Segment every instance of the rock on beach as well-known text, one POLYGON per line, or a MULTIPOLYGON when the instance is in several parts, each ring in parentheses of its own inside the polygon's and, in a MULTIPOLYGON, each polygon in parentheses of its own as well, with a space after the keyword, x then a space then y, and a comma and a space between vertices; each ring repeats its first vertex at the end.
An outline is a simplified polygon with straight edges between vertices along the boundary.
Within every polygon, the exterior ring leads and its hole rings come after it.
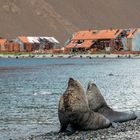
POLYGON ((33 136, 27 139, 30 140, 139 140, 140 138, 140 118, 137 119, 132 121, 131 121, 123 123, 119 123, 117 128, 112 128, 112 127, 105 129, 103 129, 95 131, 78 131, 74 134, 70 136, 67 136, 63 133, 59 134, 56 132, 47 133, 43 135, 33 136))

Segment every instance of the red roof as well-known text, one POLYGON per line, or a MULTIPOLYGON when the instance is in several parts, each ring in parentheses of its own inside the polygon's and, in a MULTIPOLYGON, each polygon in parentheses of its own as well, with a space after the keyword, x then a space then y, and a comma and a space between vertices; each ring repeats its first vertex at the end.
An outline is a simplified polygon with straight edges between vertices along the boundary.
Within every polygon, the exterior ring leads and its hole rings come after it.
POLYGON ((72 40, 71 41, 66 47, 66 48, 70 49, 74 47, 76 45, 76 41, 72 40))
POLYGON ((88 48, 93 44, 93 40, 86 40, 81 44, 79 44, 75 47, 80 48, 88 48))
POLYGON ((28 40, 28 38, 24 36, 18 36, 19 39, 24 43, 30 43, 28 40))
POLYGON ((121 29, 109 29, 105 30, 94 30, 80 31, 74 34, 73 38, 72 38, 70 43, 65 47, 70 49, 71 48, 77 47, 75 48, 88 48, 92 45, 94 40, 101 39, 114 39, 118 37, 123 30, 121 29), (78 45, 77 41, 80 40, 82 41, 83 39, 83 43, 79 44, 78 45))
POLYGON ((86 40, 82 43, 81 44, 77 44, 77 41, 72 40, 66 47, 67 49, 76 48, 88 48, 93 44, 93 40, 86 40))
POLYGON ((72 39, 74 40, 78 40, 83 39, 83 40, 87 39, 91 40, 102 39, 115 39, 122 31, 122 29, 108 29, 106 30, 94 30, 80 31, 75 34, 72 39))
POLYGON ((140 32, 140 29, 136 28, 131 30, 126 34, 128 34, 127 38, 133 38, 136 32, 137 33, 139 30, 140 32))
POLYGON ((0 39, 0 45, 4 45, 5 44, 7 40, 5 39, 0 39))

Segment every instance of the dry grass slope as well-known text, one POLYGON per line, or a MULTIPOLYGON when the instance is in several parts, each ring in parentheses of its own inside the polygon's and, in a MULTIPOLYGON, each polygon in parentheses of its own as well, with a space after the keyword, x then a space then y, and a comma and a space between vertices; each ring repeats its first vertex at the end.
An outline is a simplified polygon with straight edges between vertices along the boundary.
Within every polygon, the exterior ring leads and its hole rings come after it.
POLYGON ((0 3, 1 6, 0 11, 0 25, 1 29, 0 35, 4 37, 13 38, 18 35, 41 35, 54 36, 62 42, 66 39, 71 36, 72 33, 78 30, 84 29, 95 28, 117 28, 140 27, 140 11, 139 13, 140 1, 138 0, 81 0, 23 0, 1 0, 0 3))

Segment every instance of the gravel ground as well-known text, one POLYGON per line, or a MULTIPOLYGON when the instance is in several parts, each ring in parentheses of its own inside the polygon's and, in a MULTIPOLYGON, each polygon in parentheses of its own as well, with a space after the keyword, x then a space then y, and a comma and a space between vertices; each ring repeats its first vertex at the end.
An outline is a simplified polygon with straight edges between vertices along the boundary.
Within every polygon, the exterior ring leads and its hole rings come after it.
POLYGON ((140 118, 137 119, 132 121, 131 121, 123 123, 119 123, 116 129, 111 127, 106 129, 103 129, 95 131, 83 131, 77 132, 74 134, 70 136, 66 136, 65 134, 59 134, 56 132, 48 133, 43 135, 33 136, 27 139, 30 140, 140 140, 140 118))

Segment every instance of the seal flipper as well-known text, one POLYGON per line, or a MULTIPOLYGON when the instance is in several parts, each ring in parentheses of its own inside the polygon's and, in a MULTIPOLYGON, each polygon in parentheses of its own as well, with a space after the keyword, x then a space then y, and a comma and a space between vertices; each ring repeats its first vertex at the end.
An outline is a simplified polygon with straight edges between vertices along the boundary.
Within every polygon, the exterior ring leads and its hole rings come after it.
POLYGON ((67 136, 69 136, 75 133, 77 129, 75 129, 77 128, 73 126, 75 125, 69 124, 66 131, 65 132, 67 136))
POLYGON ((59 133, 65 132, 68 126, 68 123, 61 123, 61 124, 60 128, 59 133))
POLYGON ((126 122, 127 121, 136 119, 137 117, 133 111, 133 113, 129 112, 121 112, 115 111, 106 105, 103 106, 97 110, 95 110, 99 113, 100 113, 110 120, 112 122, 121 122, 119 123, 123 122, 126 122))
POLYGON ((132 113, 122 112, 114 111, 113 109, 108 106, 105 100, 100 91, 96 85, 97 84, 95 84, 91 82, 89 82, 87 89, 87 96, 89 104, 90 109, 103 115, 107 118, 112 122, 125 122, 127 121, 136 119, 138 117, 134 114, 136 113, 132 113))
POLYGON ((76 127, 73 127, 75 126, 71 124, 67 121, 63 121, 62 123, 61 121, 61 126, 59 132, 60 133, 64 133, 62 132, 66 133, 67 136, 69 136, 75 133, 76 131, 76 127))
POLYGON ((112 129, 113 128, 117 128, 118 126, 118 124, 114 122, 111 122, 112 129))

